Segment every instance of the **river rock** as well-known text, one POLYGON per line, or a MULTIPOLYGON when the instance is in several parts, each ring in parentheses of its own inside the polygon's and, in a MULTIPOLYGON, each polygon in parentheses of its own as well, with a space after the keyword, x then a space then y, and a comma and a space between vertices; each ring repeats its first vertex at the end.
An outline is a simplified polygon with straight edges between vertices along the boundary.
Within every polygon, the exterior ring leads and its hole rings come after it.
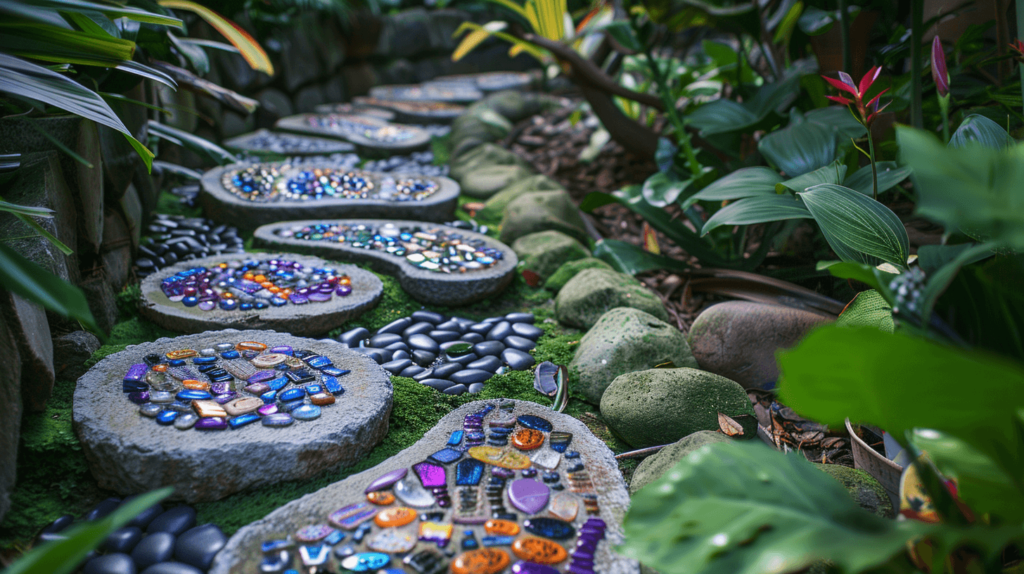
POLYGON ((479 216, 490 218, 500 218, 509 203, 520 196, 538 191, 547 191, 564 190, 563 186, 547 176, 542 174, 537 174, 514 181, 496 193, 486 201, 484 209, 479 212, 479 216))
POLYGON ((634 471, 630 483, 630 493, 634 494, 648 484, 655 481, 689 454, 704 445, 730 441, 728 437, 721 432, 702 430, 686 436, 678 441, 669 445, 658 452, 644 459, 634 471))
POLYGON ((512 183, 528 177, 532 174, 532 170, 518 165, 493 165, 482 167, 464 176, 461 181, 462 193, 467 196, 479 199, 488 199, 505 187, 512 183))
POLYGON ((590 403, 599 404, 606 389, 617 376, 627 373, 649 369, 662 365, 696 368, 697 364, 690 351, 684 335, 675 327, 641 310, 624 307, 610 310, 602 316, 580 341, 573 360, 569 368, 577 371, 579 378, 578 388, 590 403))
POLYGON ((74 393, 74 425, 93 475, 102 488, 128 494, 174 485, 173 497, 191 502, 215 500, 238 491, 262 485, 311 477, 329 469, 355 464, 387 434, 393 391, 388 374, 369 358, 332 341, 317 341, 269 331, 246 331, 228 330, 164 339, 132 346, 104 358, 79 380, 74 393), (281 429, 256 424, 220 431, 181 430, 160 425, 138 413, 138 408, 125 397, 121 382, 129 368, 151 353, 162 355, 170 350, 212 348, 219 343, 235 344, 242 341, 259 341, 271 347, 284 345, 329 357, 335 366, 351 372, 338 378, 345 390, 337 396, 337 404, 322 407, 322 416, 312 422, 301 421, 281 429))
MULTIPOLYGON (((482 412, 488 402, 478 401, 466 404, 448 414, 418 442, 376 466, 291 502, 237 531, 214 561, 209 574, 235 574, 259 572, 262 558, 261 543, 293 537, 299 529, 315 524, 328 522, 328 516, 344 506, 366 500, 365 488, 384 474, 401 469, 408 469, 406 481, 418 489, 420 483, 414 466, 443 449, 454 431, 463 430, 466 415, 482 412)), ((531 452, 555 463, 564 490, 551 492, 559 497, 559 508, 564 508, 562 501, 575 504, 578 511, 570 522, 577 532, 590 519, 579 492, 574 492, 568 486, 578 483, 596 495, 597 511, 593 518, 600 517, 606 527, 594 553, 593 570, 605 574, 639 574, 639 563, 617 555, 612 549, 622 541, 621 521, 629 505, 628 494, 612 452, 579 421, 534 403, 522 401, 504 401, 511 413, 499 407, 489 411, 482 422, 486 429, 490 420, 529 415, 550 421, 554 430, 573 434, 566 454, 559 457, 548 445, 531 452), (568 472, 577 463, 583 464, 588 481, 578 472, 568 472), (567 458, 572 452, 579 452, 579 458, 567 458)), ((446 548, 456 555, 463 553, 460 544, 464 531, 471 530, 479 542, 486 535, 482 521, 491 518, 483 490, 493 476, 507 490, 514 479, 498 479, 494 468, 485 463, 481 469, 462 463, 471 457, 464 455, 459 463, 445 463, 444 483, 432 479, 440 479, 438 467, 423 467, 431 479, 428 484, 441 484, 452 506, 437 519, 448 524, 460 506, 461 488, 474 492, 483 505, 475 515, 483 519, 470 524, 456 524, 446 548), (459 486, 455 484, 456 470, 462 464, 464 478, 478 471, 478 486, 459 486)), ((415 536, 421 522, 415 521, 409 527, 383 528, 371 521, 362 542, 353 542, 351 534, 334 547, 324 571, 337 571, 338 551, 348 543, 357 552, 365 552, 366 544, 385 530, 415 536)), ((451 558, 441 555, 433 543, 422 543, 410 553, 431 549, 443 561, 437 571, 446 571, 451 558)), ((522 484, 517 492, 548 490, 538 474, 532 485, 522 484)), ((571 553, 575 547, 575 535, 556 541, 571 553)), ((518 521, 529 518, 506 501, 503 508, 517 514, 518 521)), ((418 509, 420 513, 444 510, 436 505, 418 509)), ((388 567, 402 568, 401 562, 393 556, 388 567)), ((571 569, 576 558, 570 557, 562 564, 571 569)), ((404 481, 397 484, 407 494, 409 490, 404 481)), ((299 562, 293 556, 290 567, 298 567, 299 562)), ((537 419, 519 418, 533 425, 537 419)), ((544 444, 548 444, 548 432, 543 432, 544 444)), ((506 545, 501 551, 511 553, 506 545)), ((403 506, 393 502, 389 507, 403 506)), ((590 528, 599 524, 592 520, 590 528)))
POLYGON ((775 355, 778 350, 794 346, 806 333, 815 327, 829 321, 828 317, 812 312, 779 305, 739 301, 730 301, 711 306, 699 314, 690 330, 689 341, 695 358, 702 369, 724 376, 748 388, 772 389, 779 375, 775 355))
POLYGON ((91 333, 84 331, 75 331, 53 339, 54 366, 57 378, 61 380, 76 380, 88 370, 83 365, 101 345, 99 339, 91 333))
POLYGON ((814 463, 815 467, 836 479, 845 487, 855 501, 863 508, 882 518, 895 518, 896 514, 891 501, 883 486, 873 477, 863 470, 851 468, 835 464, 826 464, 814 463))
POLYGON ((542 280, 547 278, 566 263, 588 257, 591 253, 584 245, 572 237, 558 231, 551 230, 529 234, 519 238, 512 244, 512 248, 523 262, 522 268, 538 275, 542 280))
POLYGON ((615 379, 605 391, 600 404, 601 414, 610 428, 632 446, 639 448, 668 444, 700 430, 719 430, 718 413, 725 413, 743 426, 745 438, 752 438, 756 431, 756 420, 753 409, 745 391, 736 383, 718 375, 690 368, 671 369, 654 369, 623 374, 615 379))
POLYGON ((472 148, 484 143, 497 141, 507 136, 511 131, 513 126, 506 118, 490 109, 482 108, 469 108, 466 113, 453 121, 450 140, 453 158, 458 156, 472 148))
POLYGON ((669 318, 662 301, 633 277, 607 269, 594 268, 581 271, 560 290, 555 300, 556 316, 561 323, 583 329, 590 329, 602 315, 613 308, 628 307, 639 309, 667 322, 669 318))
POLYGON ((503 242, 510 243, 523 236, 533 233, 549 230, 559 231, 584 243, 588 238, 583 220, 578 208, 567 193, 563 191, 541 191, 522 195, 509 203, 505 210, 501 225, 500 237, 503 242))
POLYGON ((516 154, 493 143, 485 143, 457 156, 452 156, 450 171, 450 176, 460 182, 464 177, 485 166, 498 165, 516 165, 526 168, 530 165, 516 154))
POLYGON ((593 257, 586 257, 586 258, 565 262, 544 282, 544 288, 556 293, 562 289, 566 283, 582 270, 594 268, 613 270, 612 266, 600 259, 593 257))

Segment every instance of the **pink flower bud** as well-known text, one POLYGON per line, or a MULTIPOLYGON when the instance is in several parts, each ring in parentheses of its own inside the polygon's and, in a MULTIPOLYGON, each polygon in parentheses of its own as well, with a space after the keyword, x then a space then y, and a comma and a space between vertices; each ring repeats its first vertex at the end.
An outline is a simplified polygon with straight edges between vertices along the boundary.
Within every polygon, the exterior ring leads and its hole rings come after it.
POLYGON ((932 46, 931 65, 931 71, 933 80, 936 85, 936 89, 940 97, 948 97, 950 85, 949 76, 946 64, 945 54, 938 36, 936 35, 933 40, 932 46))

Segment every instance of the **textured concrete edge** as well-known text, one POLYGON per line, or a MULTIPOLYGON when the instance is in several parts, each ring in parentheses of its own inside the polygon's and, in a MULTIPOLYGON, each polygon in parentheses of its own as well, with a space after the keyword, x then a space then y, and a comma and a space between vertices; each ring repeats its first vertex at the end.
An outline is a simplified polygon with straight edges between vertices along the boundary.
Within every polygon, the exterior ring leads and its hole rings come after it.
POLYGON ((416 300, 424 303, 451 306, 464 306, 497 295, 511 283, 519 260, 511 248, 497 240, 475 232, 443 226, 446 230, 463 234, 471 238, 479 239, 503 252, 505 257, 492 268, 459 275, 440 274, 416 268, 403 259, 369 250, 351 248, 340 244, 299 240, 277 236, 275 230, 289 226, 302 226, 320 223, 355 225, 361 224, 376 225, 387 223, 398 225, 422 225, 423 222, 403 220, 321 219, 281 222, 260 227, 253 232, 256 245, 283 250, 311 254, 323 257, 334 258, 344 255, 348 261, 367 262, 380 272, 396 276, 403 289, 416 300))
POLYGON ((216 221, 227 223, 243 229, 250 229, 277 222, 318 216, 328 218, 342 217, 369 218, 395 216, 438 222, 450 220, 456 209, 461 188, 455 180, 441 176, 423 176, 412 174, 365 172, 377 178, 388 176, 397 178, 406 177, 432 180, 439 184, 438 192, 420 201, 396 202, 374 199, 325 199, 308 202, 273 202, 264 204, 245 200, 224 189, 221 183, 221 177, 225 172, 243 167, 247 164, 232 164, 212 169, 205 173, 201 181, 200 203, 207 215, 216 221))
POLYGON ((292 151, 284 153, 247 147, 248 142, 259 137, 267 137, 280 135, 264 128, 237 136, 224 141, 223 147, 229 150, 237 152, 248 152, 256 156, 265 155, 273 155, 278 156, 282 155, 303 157, 312 156, 320 156, 341 153, 352 153, 356 150, 354 144, 333 138, 305 134, 304 137, 325 142, 338 147, 332 150, 310 151, 292 151))
MULTIPOLYGON (((305 525, 321 522, 326 514, 353 500, 344 496, 345 490, 354 489, 360 494, 364 486, 385 472, 396 468, 410 466, 420 459, 415 452, 421 444, 443 445, 451 431, 461 428, 463 416, 480 410, 488 401, 475 401, 464 405, 446 415, 416 443, 370 469, 348 477, 288 503, 236 532, 213 562, 208 574, 240 574, 257 571, 261 554, 259 546, 263 540, 286 537, 305 525)), ((611 450, 581 422, 571 416, 559 414, 559 429, 573 432, 574 450, 581 450, 575 443, 578 437, 586 437, 588 448, 587 465, 601 501, 601 516, 608 525, 605 542, 599 547, 597 556, 602 574, 640 574, 639 562, 615 554, 612 548, 622 543, 624 534, 621 524, 630 503, 628 490, 618 471, 618 464, 611 450)), ((529 413, 544 417, 553 417, 552 411, 544 406, 526 401, 515 400, 517 415, 529 413)))
POLYGON ((176 264, 148 276, 142 281, 139 311, 142 316, 167 329, 189 333, 198 333, 218 329, 268 329, 303 337, 323 334, 375 307, 383 293, 383 282, 374 274, 352 265, 334 266, 332 262, 317 257, 296 255, 292 253, 246 253, 217 255, 176 264), (304 306, 289 305, 251 312, 214 310, 205 312, 187 308, 179 303, 172 302, 161 292, 160 283, 168 276, 198 266, 210 266, 222 262, 253 258, 290 258, 308 265, 336 267, 352 279, 353 293, 347 297, 333 297, 330 302, 308 304, 304 306))
MULTIPOLYGON (((403 142, 382 142, 363 137, 355 134, 343 134, 333 130, 308 125, 305 119, 309 116, 314 116, 319 114, 303 114, 279 119, 275 124, 274 128, 281 131, 339 139, 352 143, 359 147, 373 151, 396 152, 409 152, 424 148, 429 145, 432 137, 428 132, 417 127, 402 124, 402 126, 414 132, 414 136, 403 142)), ((377 120, 381 126, 393 125, 383 120, 377 120)))
POLYGON ((162 339, 129 347, 102 360, 78 380, 74 396, 73 427, 81 442, 91 471, 101 487, 126 495, 147 491, 163 486, 175 486, 174 499, 191 503, 216 500, 247 488, 312 477, 324 471, 354 464, 363 458, 386 436, 393 403, 393 387, 387 373, 371 359, 333 343, 320 342, 271 331, 243 331, 227 329, 196 335, 162 339), (299 346, 327 355, 352 371, 353 379, 343 382, 347 392, 339 398, 341 410, 329 411, 314 423, 269 430, 274 433, 255 440, 251 428, 215 432, 217 442, 196 444, 199 431, 179 431, 173 428, 157 427, 153 421, 123 410, 120 385, 110 385, 108 369, 118 369, 149 352, 164 350, 173 343, 186 345, 223 338, 237 339, 240 335, 249 338, 257 338, 272 344, 299 346), (216 477, 202 471, 212 467, 217 469, 216 477), (349 412, 359 413, 360 419, 350 420, 349 412), (90 397, 96 385, 100 385, 96 396, 90 397), (168 438, 178 443, 168 447, 168 438))

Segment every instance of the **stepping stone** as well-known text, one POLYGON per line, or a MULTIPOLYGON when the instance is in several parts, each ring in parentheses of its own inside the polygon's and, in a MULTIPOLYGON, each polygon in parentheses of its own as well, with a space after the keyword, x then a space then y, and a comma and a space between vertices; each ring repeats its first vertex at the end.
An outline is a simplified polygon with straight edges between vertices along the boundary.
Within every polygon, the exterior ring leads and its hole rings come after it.
POLYGON ((342 153, 351 153, 355 151, 355 146, 350 143, 328 138, 273 132, 263 129, 253 132, 234 137, 224 142, 224 147, 230 150, 238 152, 246 152, 259 156, 307 156, 330 155, 342 153))
POLYGON ((352 265, 338 265, 316 257, 269 253, 217 255, 197 260, 182 262, 147 276, 141 283, 142 301, 140 312, 144 317, 170 330, 194 333, 227 328, 270 329, 302 336, 321 335, 360 315, 377 304, 383 290, 383 284, 376 275, 352 265), (229 277, 238 280, 237 286, 256 290, 250 296, 252 308, 242 310, 240 303, 228 311, 210 301, 204 304, 195 298, 182 298, 187 289, 188 276, 209 279, 213 289, 233 295, 236 301, 243 300, 234 292, 217 288, 214 284, 229 277), (247 275, 273 282, 278 289, 287 287, 302 277, 313 284, 306 302, 295 304, 302 299, 285 301, 261 286, 259 282, 244 279, 247 275), (280 281, 273 277, 274 270, 283 271, 286 264, 289 272, 299 271, 294 280, 280 281), (341 283, 346 276, 350 282, 347 287, 341 283), (219 270, 219 264, 228 264, 227 269, 219 270), (315 286, 325 284, 326 288, 322 291, 315 286), (210 270, 188 275, 198 269, 210 270), (328 274, 317 270, 332 270, 328 274), (337 282, 331 285, 330 277, 337 282))
POLYGON ((318 114, 344 114, 367 115, 384 121, 391 122, 396 120, 396 114, 389 110, 366 105, 357 97, 353 103, 334 103, 322 104, 315 106, 314 112, 318 114))
MULTIPOLYGON (((448 124, 465 112, 465 107, 457 104, 435 101, 405 101, 381 99, 366 97, 356 97, 353 102, 363 105, 368 106, 377 111, 382 111, 386 110, 393 113, 400 122, 419 124, 448 124)), ((317 112, 323 113, 319 106, 317 112)))
POLYGON ((209 217, 248 229, 274 222, 319 217, 397 217, 441 222, 452 219, 460 191, 460 185, 447 177, 392 173, 359 172, 325 160, 293 164, 285 162, 271 162, 255 164, 233 164, 213 169, 204 174, 199 202, 209 217))
POLYGON ((535 80, 531 74, 524 72, 484 72, 486 73, 439 76, 430 81, 425 85, 440 85, 456 83, 467 83, 486 93, 508 90, 530 90, 535 80))
POLYGON ((377 99, 407 101, 433 101, 465 104, 474 102, 483 98, 485 94, 473 86, 458 84, 425 84, 421 85, 390 85, 378 86, 370 89, 369 96, 377 99))
POLYGON ((283 131, 337 138, 350 142, 363 149, 377 152, 396 153, 403 153, 427 147, 431 140, 430 134, 421 128, 399 124, 394 124, 374 117, 361 114, 300 114, 279 119, 275 124, 275 129, 283 131))
POLYGON ((446 306, 463 306, 492 296, 501 292, 512 280, 518 260, 514 252, 507 246, 485 235, 444 225, 398 220, 313 220, 281 222, 260 227, 254 235, 257 244, 266 248, 309 253, 336 260, 370 263, 378 272, 395 276, 404 290, 421 303, 446 306), (434 254, 453 246, 457 254, 471 253, 474 260, 457 264, 450 260, 451 273, 439 270, 445 263, 438 257, 423 256, 424 251, 406 253, 402 233, 411 240, 417 232, 420 247, 428 241, 434 254), (364 247, 371 244, 376 234, 388 239, 380 249, 364 247), (463 251, 454 246, 456 241, 477 249, 463 251), (338 234, 345 235, 346 241, 338 242, 338 234))
POLYGON ((190 502, 217 500, 233 493, 258 486, 311 477, 327 469, 353 465, 386 435, 393 391, 389 376, 371 359, 334 342, 312 340, 270 331, 241 331, 230 329, 155 341, 131 346, 100 361, 77 382, 73 402, 74 425, 94 477, 102 488, 128 495, 167 486, 175 487, 174 497, 190 502), (256 380, 273 376, 264 383, 274 394, 297 390, 301 398, 285 403, 275 402, 275 395, 261 395, 265 405, 255 412, 240 415, 227 422, 216 416, 234 403, 256 397, 248 390, 256 386, 238 377, 256 380), (205 414, 194 427, 182 430, 140 415, 140 410, 151 406, 165 412, 205 414), (260 417, 274 417, 317 405, 323 414, 314 420, 298 420, 287 426, 260 425, 260 417), (176 401, 185 384, 209 387, 209 391, 188 391, 213 395, 213 399, 192 402, 176 401), (168 395, 171 402, 137 405, 127 398, 128 394, 168 395), (208 421, 221 421, 220 430, 199 430, 208 421), (143 388, 130 394, 123 390, 143 388))
MULTIPOLYGON (((423 490, 424 505, 432 495, 434 504, 415 508, 424 521, 405 528, 442 545, 447 556, 432 542, 419 544, 408 556, 374 555, 372 545, 388 529, 373 520, 349 527, 343 540, 316 542, 327 547, 329 557, 319 566, 325 571, 336 572, 346 559, 350 568, 361 560, 373 562, 371 570, 394 568, 408 572, 425 571, 413 565, 430 564, 429 571, 446 572, 453 563, 473 561, 461 543, 471 537, 478 541, 475 552, 489 551, 503 563, 552 561, 551 567, 562 572, 608 572, 618 574, 640 574, 639 563, 616 554, 612 549, 623 540, 621 523, 629 504, 628 494, 612 452, 578 420, 527 401, 475 401, 450 412, 418 442, 371 469, 358 473, 281 507, 236 532, 214 560, 209 573, 258 572, 265 555, 277 559, 276 541, 294 540, 296 532, 312 525, 328 523, 332 514, 344 507, 366 501, 365 489, 386 474, 405 468, 407 484, 423 490), (466 458, 443 467, 443 485, 435 480, 439 468, 417 466, 447 444, 452 432, 480 426, 488 430, 490 421, 513 419, 526 415, 551 421, 554 431, 572 433, 572 458, 561 457, 556 470, 562 489, 557 492, 532 469, 526 469, 534 478, 520 478, 522 470, 501 469, 484 460, 466 458), (524 507, 537 513, 529 514, 507 502, 511 487, 519 483, 537 483, 537 491, 552 489, 550 501, 531 498, 524 507), (502 545, 483 547, 500 541, 494 533, 514 531, 525 534, 502 545), (513 513, 508 523, 491 520, 491 512, 513 513), (495 487, 504 507, 498 508, 487 500, 495 487), (416 472, 416 468, 433 470, 429 477, 416 472), (582 463, 581 470, 569 470, 582 463), (541 538, 526 532, 540 532, 541 538)), ((289 547, 287 562, 282 568, 302 569, 302 558, 312 547, 289 547)), ((404 503, 396 501, 370 510, 395 513, 404 503)), ((518 494, 531 494, 522 485, 514 487, 518 494)), ((545 445, 537 451, 550 451, 545 445)))

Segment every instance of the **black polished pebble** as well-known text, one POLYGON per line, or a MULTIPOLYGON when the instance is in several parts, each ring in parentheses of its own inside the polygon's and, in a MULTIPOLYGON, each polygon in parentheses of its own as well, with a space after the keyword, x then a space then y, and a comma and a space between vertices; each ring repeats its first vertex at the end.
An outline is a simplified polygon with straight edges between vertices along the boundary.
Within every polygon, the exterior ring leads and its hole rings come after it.
POLYGON ((130 553, 142 538, 144 533, 137 527, 130 526, 118 529, 108 535, 101 547, 105 552, 122 553, 130 553))
POLYGON ((517 349, 521 351, 529 351, 536 347, 536 343, 532 340, 514 335, 510 335, 503 340, 508 348, 517 349))
POLYGON ((530 323, 511 323, 512 330, 515 335, 535 341, 545 332, 540 328, 530 323))
POLYGON ((69 515, 64 515, 58 518, 42 530, 43 533, 58 533, 67 528, 74 520, 73 515, 67 514, 69 515))
POLYGON ((497 356, 501 354, 505 349, 505 345, 500 341, 495 341, 486 341, 473 345, 473 353, 482 356, 492 355, 497 356))
POLYGON ((474 383, 482 383, 489 379, 494 374, 484 370, 469 369, 467 368, 450 375, 449 380, 455 383, 459 383, 467 385, 474 383))
MULTIPOLYGON (((409 326, 413 324, 411 317, 404 317, 394 321, 377 330, 377 334, 394 333, 400 334, 409 326)), ((368 331, 364 334, 360 334, 360 338, 365 338, 370 335, 368 331)), ((365 329, 358 329, 347 332, 349 333, 353 333, 357 331, 365 331, 365 329)))
POLYGON ((468 391, 468 387, 463 384, 456 384, 447 388, 443 391, 445 394, 454 395, 459 395, 464 393, 468 391))
POLYGON ((458 363, 445 363, 434 368, 433 370, 435 378, 449 378, 454 374, 464 369, 464 366, 458 363))
POLYGON ((134 562, 131 557, 123 553, 112 553, 93 558, 87 562, 82 570, 82 574, 137 574, 138 570, 134 562))
POLYGON ((84 515, 83 514, 82 520, 87 522, 104 518, 116 509, 122 502, 120 498, 112 498, 114 497, 105 499, 94 508, 84 515))
POLYGON ((350 347, 355 347, 359 346, 359 342, 370 336, 370 332, 366 329, 361 327, 359 328, 353 329, 345 333, 338 338, 340 342, 350 347))
POLYGON ((196 521, 196 510, 187 506, 179 506, 166 511, 151 522, 147 528, 147 533, 163 532, 167 532, 176 536, 195 525, 196 521))
POLYGON ((513 370, 525 370, 532 366, 536 361, 532 356, 525 352, 514 349, 507 349, 501 353, 502 360, 510 366, 513 370))
POLYGON ((227 543, 227 538, 219 528, 212 524, 204 524, 190 529, 181 534, 175 542, 174 553, 174 559, 204 571, 208 569, 212 563, 215 556, 227 543))
POLYGON ((217 224, 211 220, 200 218, 188 218, 157 213, 153 223, 147 227, 145 236, 140 243, 135 264, 136 275, 141 278, 167 266, 183 261, 196 259, 216 254, 233 253, 244 253, 244 241, 239 237, 237 228, 217 224))
POLYGON ((155 532, 144 537, 135 547, 131 553, 131 558, 139 569, 144 569, 151 565, 171 560, 174 551, 175 539, 175 535, 169 532, 155 532))
POLYGON ((177 562, 167 562, 154 565, 141 572, 140 574, 204 574, 203 571, 192 566, 177 562))

